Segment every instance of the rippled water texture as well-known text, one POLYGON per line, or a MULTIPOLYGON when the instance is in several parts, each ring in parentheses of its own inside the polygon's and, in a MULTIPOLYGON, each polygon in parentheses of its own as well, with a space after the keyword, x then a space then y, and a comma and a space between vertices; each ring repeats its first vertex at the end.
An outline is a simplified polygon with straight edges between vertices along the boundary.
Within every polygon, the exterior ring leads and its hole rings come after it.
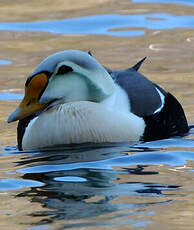
POLYGON ((174 1, 160 0, 122 0, 118 1, 110 0, 103 0, 99 1, 87 0, 74 1, 70 0, 40 1, 36 0, 28 1, 8 1, 0 2, 0 153, 0 230, 57 230, 70 229, 91 230, 112 229, 116 230, 141 229, 157 230, 170 229, 194 229, 193 215, 194 211, 194 130, 192 129, 188 136, 138 144, 131 147, 128 143, 121 143, 97 145, 79 145, 71 147, 63 146, 43 151, 28 151, 18 152, 16 144, 16 123, 7 124, 6 120, 9 114, 18 104, 23 97, 23 91, 25 79, 42 60, 50 54, 65 49, 80 49, 86 51, 90 50, 99 62, 113 69, 118 69, 130 67, 143 57, 147 56, 146 61, 140 70, 145 75, 176 96, 183 106, 190 125, 194 123, 194 24, 194 4, 192 0, 178 0, 174 1))
POLYGON ((194 4, 194 2, 191 0, 133 0, 134 3, 144 3, 142 2, 149 3, 165 3, 178 4, 182 4, 189 5, 193 6, 194 4))
POLYGON ((85 17, 69 19, 61 20, 44 21, 38 22, 31 22, 9 23, 0 23, 0 30, 30 31, 47 32, 58 34, 101 34, 117 36, 139 36, 144 34, 144 30, 123 31, 119 31, 113 32, 112 30, 117 28, 128 27, 140 28, 156 30, 162 30, 178 28, 194 28, 194 16, 178 16, 167 14, 161 13, 159 14, 151 14, 129 15, 120 15, 114 14, 85 16, 85 17))

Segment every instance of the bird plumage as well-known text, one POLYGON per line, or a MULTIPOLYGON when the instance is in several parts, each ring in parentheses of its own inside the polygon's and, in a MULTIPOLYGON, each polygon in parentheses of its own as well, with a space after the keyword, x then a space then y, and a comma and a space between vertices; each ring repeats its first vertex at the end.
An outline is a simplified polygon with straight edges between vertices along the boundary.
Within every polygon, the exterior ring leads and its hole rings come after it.
POLYGON ((166 138, 175 135, 179 135, 188 131, 188 125, 182 107, 176 99, 157 85, 138 72, 137 72, 145 58, 132 67, 124 70, 111 70, 99 64, 91 54, 76 50, 66 50, 52 55, 46 58, 34 71, 28 78, 25 85, 25 96, 19 107, 8 117, 8 123, 19 119, 18 128, 18 146, 20 150, 25 149, 34 149, 64 144, 75 144, 89 142, 135 142, 141 140, 152 140, 166 138))

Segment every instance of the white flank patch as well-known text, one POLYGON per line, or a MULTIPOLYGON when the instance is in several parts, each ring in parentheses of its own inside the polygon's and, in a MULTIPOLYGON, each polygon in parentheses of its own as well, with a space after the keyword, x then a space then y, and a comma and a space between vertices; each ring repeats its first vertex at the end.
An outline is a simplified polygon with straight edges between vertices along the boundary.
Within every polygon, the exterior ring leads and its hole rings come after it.
POLYGON ((113 111, 101 104, 97 103, 83 101, 81 102, 74 102, 56 106, 41 114, 29 124, 23 137, 22 146, 24 150, 42 148, 56 145, 78 143, 85 143, 89 142, 93 143, 114 142, 131 142, 138 141, 143 134, 145 126, 144 120, 131 113, 125 113, 118 111, 113 111))

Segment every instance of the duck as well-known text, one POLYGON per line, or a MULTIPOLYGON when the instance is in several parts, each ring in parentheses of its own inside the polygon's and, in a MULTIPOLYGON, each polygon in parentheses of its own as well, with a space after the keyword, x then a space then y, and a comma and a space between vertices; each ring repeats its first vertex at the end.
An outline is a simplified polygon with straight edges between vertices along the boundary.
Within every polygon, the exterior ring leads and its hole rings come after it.
POLYGON ((47 148, 60 145, 69 145, 87 143, 110 143, 121 142, 136 143, 140 141, 150 141, 183 135, 189 131, 189 128, 184 111, 181 105, 175 97, 147 78, 138 71, 145 59, 144 58, 131 68, 120 70, 112 70, 104 66, 97 61, 89 51, 89 53, 78 50, 65 50, 50 55, 39 64, 25 82, 25 91, 24 98, 16 109, 8 116, 8 123, 18 121, 17 134, 18 150, 29 150, 47 148))

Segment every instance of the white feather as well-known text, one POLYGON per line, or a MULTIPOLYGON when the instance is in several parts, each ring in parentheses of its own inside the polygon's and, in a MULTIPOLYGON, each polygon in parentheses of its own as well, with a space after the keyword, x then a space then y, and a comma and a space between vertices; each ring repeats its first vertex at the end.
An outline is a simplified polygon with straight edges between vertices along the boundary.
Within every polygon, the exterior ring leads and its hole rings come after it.
POLYGON ((36 119, 28 126, 24 135, 22 145, 24 149, 40 148, 42 147, 63 144, 95 142, 110 142, 133 141, 138 141, 144 130, 144 124, 143 119, 139 118, 131 113, 127 114, 118 111, 114 112, 102 105, 97 103, 81 101, 83 102, 73 102, 57 106, 42 114, 36 119))
POLYGON ((22 146, 24 150, 63 144, 82 143, 93 142, 91 143, 110 142, 124 142, 122 141, 131 142, 138 141, 143 134, 145 126, 144 120, 129 112, 130 107, 126 95, 119 86, 115 92, 110 98, 105 100, 101 103, 96 103, 87 101, 71 102, 55 106, 49 110, 39 115, 37 118, 32 120, 26 129, 22 142, 22 146))
POLYGON ((124 113, 129 114, 131 109, 130 105, 130 101, 126 93, 119 85, 115 84, 115 91, 112 95, 101 102, 101 104, 105 105, 107 107, 111 108, 115 111, 117 111, 117 110, 124 113))
POLYGON ((36 118, 31 121, 25 131, 22 142, 22 146, 24 150, 29 149, 33 149, 63 144, 82 143, 91 142, 95 143, 106 142, 131 142, 138 141, 143 134, 145 127, 144 120, 130 112, 130 103, 126 92, 115 83, 104 68, 93 58, 83 52, 71 51, 65 51, 51 56, 44 60, 35 71, 35 73, 48 67, 48 71, 53 72, 53 76, 49 79, 48 85, 39 100, 39 103, 45 104, 55 100, 53 103, 66 103, 56 105, 43 112, 36 118), (56 74, 60 65, 66 65, 72 68, 74 71, 61 75, 56 74))

